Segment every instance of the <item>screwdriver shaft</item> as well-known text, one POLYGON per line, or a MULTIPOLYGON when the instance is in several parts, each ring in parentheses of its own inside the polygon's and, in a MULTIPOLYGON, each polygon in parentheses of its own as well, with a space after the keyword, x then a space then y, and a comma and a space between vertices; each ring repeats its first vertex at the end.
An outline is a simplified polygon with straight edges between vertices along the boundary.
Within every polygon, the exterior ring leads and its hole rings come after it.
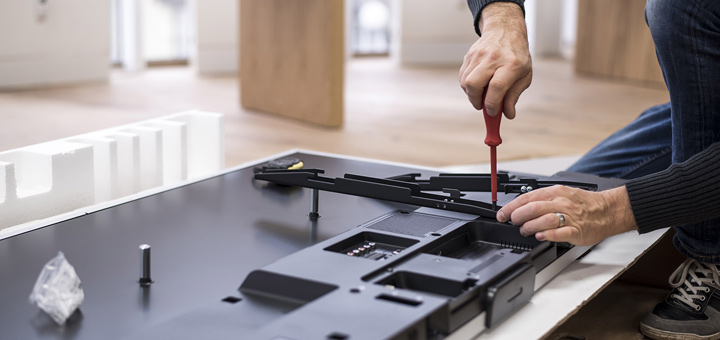
POLYGON ((492 200, 492 204, 493 210, 497 210, 497 157, 496 146, 490 146, 490 151, 491 155, 490 159, 491 167, 491 184, 492 200))

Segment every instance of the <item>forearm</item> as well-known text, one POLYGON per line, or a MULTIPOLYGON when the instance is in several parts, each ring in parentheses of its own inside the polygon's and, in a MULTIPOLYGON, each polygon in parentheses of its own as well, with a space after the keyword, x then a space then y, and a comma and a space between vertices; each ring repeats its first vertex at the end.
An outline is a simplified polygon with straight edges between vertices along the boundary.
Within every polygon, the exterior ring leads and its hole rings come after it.
POLYGON ((631 180, 626 183, 627 191, 639 232, 643 233, 665 227, 695 223, 714 218, 720 217, 720 205, 718 201, 720 194, 720 141, 683 163, 675 164, 663 171, 640 178, 631 180))
POLYGON ((516 13, 520 13, 520 18, 524 21, 524 0, 468 0, 468 5, 473 15, 475 31, 478 35, 482 35, 482 22, 484 18, 486 21, 489 16, 494 16, 499 18, 498 14, 512 14, 514 17, 516 13), (503 11, 499 13, 488 13, 490 12, 485 10, 488 10, 492 8, 498 9, 502 7, 503 11), (491 4, 494 6, 487 6, 491 4))
POLYGON ((614 235, 637 229, 637 227, 626 186, 620 187, 600 192, 604 201, 609 219, 609 222, 606 227, 608 228, 608 237, 614 235))
POLYGON ((484 9, 476 26, 480 33, 481 34, 488 32, 491 30, 501 28, 508 32, 512 32, 520 34, 524 40, 527 40, 526 26, 523 13, 519 7, 513 3, 494 3, 484 9))

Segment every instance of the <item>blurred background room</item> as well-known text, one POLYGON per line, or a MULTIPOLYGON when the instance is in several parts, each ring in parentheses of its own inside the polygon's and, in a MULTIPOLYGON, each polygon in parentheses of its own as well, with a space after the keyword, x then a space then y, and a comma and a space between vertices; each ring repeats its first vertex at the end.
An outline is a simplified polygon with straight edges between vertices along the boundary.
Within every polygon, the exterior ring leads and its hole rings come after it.
MULTIPOLYGON (((225 113, 226 165, 231 166, 293 148, 299 148, 437 167, 488 162, 483 120, 458 85, 458 71, 466 51, 477 38, 465 0, 109 0, 0 0, 0 151, 192 109, 225 113)), ((526 17, 534 66, 533 84, 519 100, 517 119, 503 122, 501 132, 504 142, 499 151, 499 161, 582 154, 608 135, 632 120, 646 107, 668 101, 642 14, 643 1, 608 1, 616 5, 597 8, 589 0, 527 0, 526 17), (600 16, 596 11, 613 11, 600 16)))

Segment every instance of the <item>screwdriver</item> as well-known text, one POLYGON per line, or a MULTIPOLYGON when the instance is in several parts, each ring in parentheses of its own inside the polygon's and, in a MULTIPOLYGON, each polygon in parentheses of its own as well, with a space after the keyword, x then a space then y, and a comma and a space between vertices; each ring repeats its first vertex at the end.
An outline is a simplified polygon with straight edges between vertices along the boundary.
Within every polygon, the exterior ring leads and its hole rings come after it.
MULTIPOLYGON (((483 114, 486 127, 486 137, 484 141, 490 148, 491 178, 492 206, 492 210, 497 210, 497 154, 496 147, 502 143, 499 131, 502 114, 502 109, 495 117, 491 117, 487 112, 487 109, 485 105, 485 97, 487 93, 487 86, 483 93, 482 99, 483 105, 483 114)), ((503 101, 499 107, 503 108, 503 101)))

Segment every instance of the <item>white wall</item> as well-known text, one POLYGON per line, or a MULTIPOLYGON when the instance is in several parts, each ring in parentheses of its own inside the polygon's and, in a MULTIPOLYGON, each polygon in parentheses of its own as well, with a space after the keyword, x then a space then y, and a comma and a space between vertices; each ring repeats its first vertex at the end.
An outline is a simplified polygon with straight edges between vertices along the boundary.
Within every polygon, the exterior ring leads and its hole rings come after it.
POLYGON ((185 60, 189 58, 191 42, 190 37, 193 33, 192 25, 190 21, 190 9, 187 0, 151 0, 149 1, 143 1, 143 48, 145 59, 150 62, 154 61, 185 60))
POLYGON ((578 5, 578 0, 563 0, 561 37, 560 50, 562 56, 567 59, 573 59, 577 37, 577 27, 578 5))
POLYGON ((526 0, 526 19, 528 27, 531 53, 537 57, 562 57, 568 59, 573 59, 576 38, 577 20, 577 0, 542 0, 542 2, 535 0, 526 0))
POLYGON ((143 71, 147 66, 145 55, 143 40, 144 25, 144 7, 141 0, 113 0, 119 3, 118 12, 119 31, 116 37, 121 40, 116 44, 119 49, 119 59, 125 71, 135 72, 143 71))
POLYGON ((472 16, 467 6, 466 0, 394 0, 392 4, 392 10, 394 18, 393 50, 391 53, 402 65, 460 65, 467 50, 477 39, 474 29, 472 16))
POLYGON ((531 50, 535 56, 556 57, 560 55, 561 39, 562 13, 563 0, 543 0, 541 4, 535 5, 534 14, 530 16, 536 18, 533 27, 535 27, 533 44, 531 50))
POLYGON ((239 25, 239 0, 195 0, 190 3, 194 7, 196 30, 196 47, 190 60, 199 74, 226 73, 233 73, 238 71, 239 25))
POLYGON ((40 0, 0 0, 0 88, 18 88, 92 81, 104 81, 108 78, 110 58, 109 54, 110 34, 109 1, 89 0, 66 0, 58 1, 48 0, 45 6, 40 6, 40 0))
MULTIPOLYGON (((473 19, 465 0, 394 0, 392 4, 394 33, 392 54, 402 65, 448 65, 459 66, 462 62, 464 55, 477 38, 473 25, 473 19)), ((571 58, 575 43, 577 19, 577 0, 526 0, 525 4, 527 28, 531 54, 536 57, 560 56, 571 58)))

